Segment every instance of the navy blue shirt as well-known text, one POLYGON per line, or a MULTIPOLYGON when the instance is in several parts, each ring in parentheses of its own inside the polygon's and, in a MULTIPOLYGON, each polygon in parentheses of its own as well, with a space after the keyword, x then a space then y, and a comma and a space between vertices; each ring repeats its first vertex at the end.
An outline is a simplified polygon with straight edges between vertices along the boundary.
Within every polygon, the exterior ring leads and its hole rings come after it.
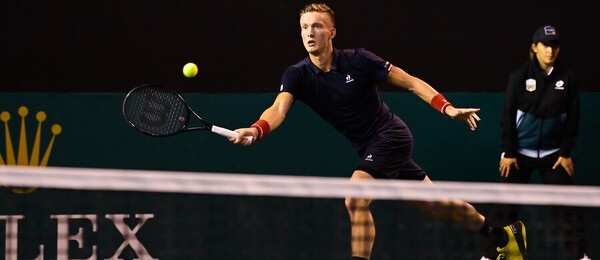
POLYGON ((294 101, 299 100, 305 103, 338 131, 348 138, 356 149, 362 149, 374 135, 396 120, 391 120, 394 116, 387 105, 381 99, 376 84, 385 80, 391 69, 392 65, 374 54, 364 49, 350 49, 342 50, 334 49, 331 69, 328 73, 322 71, 307 58, 287 68, 282 77, 280 91, 289 93, 293 95, 294 101))

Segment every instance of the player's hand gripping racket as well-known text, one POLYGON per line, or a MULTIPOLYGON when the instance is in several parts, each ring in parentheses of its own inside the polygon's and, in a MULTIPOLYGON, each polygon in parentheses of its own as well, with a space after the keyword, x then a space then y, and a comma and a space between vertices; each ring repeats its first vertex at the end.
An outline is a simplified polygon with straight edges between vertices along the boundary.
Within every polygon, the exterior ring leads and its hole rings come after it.
MULTIPOLYGON (((173 91, 154 84, 145 84, 132 89, 126 96, 123 103, 123 113, 126 120, 130 125, 140 132, 154 136, 167 136, 172 135, 186 131, 197 130, 208 130, 223 136, 230 138, 238 138, 238 133, 228 129, 210 124, 199 116, 185 101, 180 95, 173 91), (189 122, 192 114, 201 122, 200 126, 190 127, 189 122)), ((252 141, 252 137, 247 136, 248 141, 252 141)))

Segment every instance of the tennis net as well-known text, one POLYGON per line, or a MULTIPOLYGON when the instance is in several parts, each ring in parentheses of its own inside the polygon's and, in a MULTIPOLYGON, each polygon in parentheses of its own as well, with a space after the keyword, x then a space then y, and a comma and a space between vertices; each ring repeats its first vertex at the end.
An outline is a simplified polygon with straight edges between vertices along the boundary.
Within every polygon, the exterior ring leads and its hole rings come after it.
POLYGON ((427 217, 403 201, 431 201, 461 199, 473 204, 485 215, 501 204, 518 204, 523 206, 520 217, 527 223, 530 259, 569 259, 563 249, 553 219, 549 216, 551 206, 565 206, 583 210, 592 248, 600 230, 600 224, 595 221, 600 215, 600 188, 588 186, 512 185, 468 182, 438 182, 433 186, 414 181, 372 181, 350 182, 345 178, 241 174, 54 167, 0 167, 0 181, 6 186, 0 194, 0 226, 4 226, 3 259, 350 259, 350 232, 348 216, 343 200, 346 196, 376 199, 371 208, 378 228, 372 259, 480 259, 482 238, 451 223, 427 217))

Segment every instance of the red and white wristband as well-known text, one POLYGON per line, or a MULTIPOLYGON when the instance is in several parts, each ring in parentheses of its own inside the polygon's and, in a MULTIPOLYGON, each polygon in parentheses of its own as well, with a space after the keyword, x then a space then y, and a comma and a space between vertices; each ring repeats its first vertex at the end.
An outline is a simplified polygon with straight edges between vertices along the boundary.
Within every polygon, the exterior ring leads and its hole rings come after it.
POLYGON ((439 111, 443 114, 445 114, 445 110, 447 107, 453 105, 440 93, 439 93, 433 97, 430 103, 433 108, 439 111))
POLYGON ((265 120, 260 119, 250 126, 253 128, 255 128, 259 131, 258 132, 257 140, 262 138, 268 135, 270 131, 270 127, 269 123, 265 120))

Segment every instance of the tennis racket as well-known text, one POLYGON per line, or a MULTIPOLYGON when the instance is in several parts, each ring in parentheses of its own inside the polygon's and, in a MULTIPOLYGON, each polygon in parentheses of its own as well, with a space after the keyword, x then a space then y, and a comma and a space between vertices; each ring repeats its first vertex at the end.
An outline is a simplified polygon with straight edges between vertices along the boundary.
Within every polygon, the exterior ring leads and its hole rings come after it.
MULTIPOLYGON (((133 89, 127 94, 123 102, 123 114, 126 120, 132 127, 141 132, 153 136, 168 136, 188 131, 199 130, 206 130, 230 138, 236 138, 239 134, 234 131, 208 123, 195 112, 178 93, 155 84, 144 84, 133 89), (200 125, 193 127, 189 125, 192 115, 200 121, 200 125)), ((248 140, 251 141, 253 137, 247 136, 248 140)))

